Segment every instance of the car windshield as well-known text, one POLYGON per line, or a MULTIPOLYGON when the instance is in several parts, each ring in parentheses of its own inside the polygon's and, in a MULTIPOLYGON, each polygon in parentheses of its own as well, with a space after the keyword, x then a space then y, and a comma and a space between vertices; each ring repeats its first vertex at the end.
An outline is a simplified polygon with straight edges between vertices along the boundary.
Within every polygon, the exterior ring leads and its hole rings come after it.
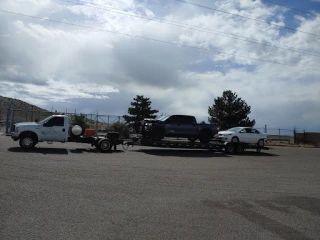
POLYGON ((235 128, 231 128, 226 131, 228 131, 237 132, 243 128, 239 127, 233 127, 235 128))
POLYGON ((165 121, 166 119, 170 117, 171 116, 160 116, 157 120, 161 121, 165 121))
POLYGON ((51 117, 52 119, 52 116, 50 116, 46 118, 39 123, 42 123, 47 122, 51 117))

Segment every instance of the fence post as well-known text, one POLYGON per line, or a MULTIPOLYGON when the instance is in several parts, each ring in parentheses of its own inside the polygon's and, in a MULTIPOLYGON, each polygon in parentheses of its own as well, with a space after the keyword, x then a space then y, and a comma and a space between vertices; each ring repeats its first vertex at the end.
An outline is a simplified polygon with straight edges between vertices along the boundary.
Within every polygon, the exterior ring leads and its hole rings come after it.
POLYGON ((9 128, 9 121, 11 109, 11 105, 7 105, 7 109, 6 122, 6 134, 10 133, 9 132, 8 130, 9 128))
POLYGON ((294 127, 293 131, 294 135, 294 141, 293 139, 294 142, 292 143, 296 144, 296 129, 294 127))
POLYGON ((31 114, 31 122, 35 121, 34 120, 34 115, 33 117, 34 113, 34 107, 32 105, 31 114))

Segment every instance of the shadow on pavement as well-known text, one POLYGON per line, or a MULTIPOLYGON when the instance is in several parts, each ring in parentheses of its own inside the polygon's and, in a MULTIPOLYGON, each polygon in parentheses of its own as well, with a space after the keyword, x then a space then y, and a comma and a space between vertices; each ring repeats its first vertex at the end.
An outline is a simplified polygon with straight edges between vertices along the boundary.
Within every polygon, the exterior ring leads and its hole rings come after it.
POLYGON ((117 150, 115 151, 113 150, 109 152, 105 152, 101 153, 100 150, 99 150, 95 148, 79 148, 68 150, 64 148, 40 148, 35 147, 35 148, 29 150, 25 150, 19 147, 11 147, 13 148, 8 148, 8 151, 12 152, 29 153, 38 153, 46 155, 47 154, 54 154, 58 155, 60 154, 64 154, 66 155, 70 153, 75 154, 81 154, 85 152, 88 153, 98 153, 103 154, 120 153, 124 151, 122 150, 117 150))
POLYGON ((244 152, 239 154, 232 154, 235 156, 248 156, 263 157, 276 157, 280 155, 276 154, 271 153, 264 151, 266 152, 261 151, 263 152, 257 152, 254 150, 249 150, 248 152, 248 150, 244 152))
POLYGON ((33 153, 50 154, 68 154, 68 150, 64 148, 34 148, 29 150, 25 150, 19 147, 11 147, 13 148, 9 148, 8 151, 13 152, 29 153, 33 153))
POLYGON ((75 149, 69 150, 70 153, 79 154, 86 152, 89 153, 93 153, 108 154, 117 153, 121 153, 124 151, 122 150, 114 150, 107 152, 102 152, 99 150, 95 148, 77 148, 75 149))
POLYGON ((134 151, 157 156, 167 156, 186 157, 200 157, 204 158, 219 157, 231 157, 222 152, 217 152, 205 150, 195 150, 177 149, 140 149, 134 151))
POLYGON ((238 154, 228 154, 223 151, 210 151, 206 149, 198 149, 194 150, 188 149, 140 149, 134 151, 157 156, 166 156, 187 157, 201 157, 205 158, 214 157, 224 157, 243 156, 266 157, 273 157, 278 156, 280 155, 264 152, 246 151, 242 153, 238 154))

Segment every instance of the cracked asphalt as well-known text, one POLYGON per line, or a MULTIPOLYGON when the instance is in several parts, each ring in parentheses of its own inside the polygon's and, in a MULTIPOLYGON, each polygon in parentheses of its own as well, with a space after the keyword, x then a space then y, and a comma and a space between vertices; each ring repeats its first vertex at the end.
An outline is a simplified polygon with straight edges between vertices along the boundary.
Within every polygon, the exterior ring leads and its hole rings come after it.
POLYGON ((312 148, 275 148, 259 153, 249 151, 239 155, 230 155, 220 152, 211 152, 206 150, 168 149, 136 146, 124 152, 119 146, 118 151, 111 153, 100 153, 86 144, 68 143, 38 144, 34 150, 27 152, 21 150, 18 143, 5 136, 0 134, 0 239, 190 239, 291 239, 320 239, 320 149, 312 148))

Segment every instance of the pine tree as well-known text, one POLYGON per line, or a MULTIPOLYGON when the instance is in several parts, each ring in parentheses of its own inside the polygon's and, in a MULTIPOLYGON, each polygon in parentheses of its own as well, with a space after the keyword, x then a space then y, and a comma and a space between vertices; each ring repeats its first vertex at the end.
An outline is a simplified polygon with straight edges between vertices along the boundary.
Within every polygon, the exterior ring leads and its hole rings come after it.
POLYGON ((152 103, 149 98, 146 98, 142 95, 137 95, 136 98, 132 99, 135 100, 131 102, 131 107, 128 108, 128 111, 129 115, 124 115, 123 117, 129 127, 132 127, 137 133, 139 130, 140 123, 143 119, 148 118, 155 119, 158 115, 154 115, 160 111, 151 109, 151 103, 152 103))
POLYGON ((222 97, 218 97, 214 99, 214 104, 208 108, 209 119, 208 119, 210 123, 220 124, 219 125, 222 130, 226 130, 226 129, 238 126, 247 127, 251 127, 255 125, 255 120, 250 120, 248 116, 251 112, 251 107, 247 105, 245 101, 238 97, 238 95, 229 90, 228 91, 224 91, 222 97))

